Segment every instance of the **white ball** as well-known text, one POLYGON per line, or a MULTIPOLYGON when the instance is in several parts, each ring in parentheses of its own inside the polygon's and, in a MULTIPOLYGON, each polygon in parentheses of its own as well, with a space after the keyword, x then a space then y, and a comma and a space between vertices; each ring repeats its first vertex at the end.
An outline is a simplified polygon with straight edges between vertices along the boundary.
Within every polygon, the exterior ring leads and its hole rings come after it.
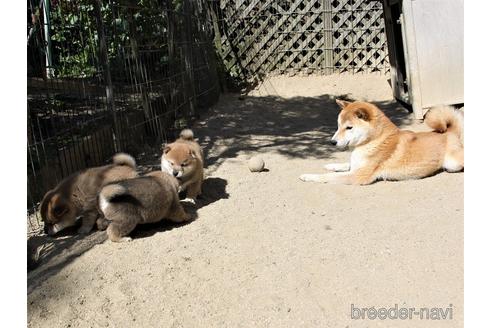
POLYGON ((264 169, 265 165, 265 164, 262 158, 258 157, 252 157, 248 162, 248 167, 251 172, 260 172, 264 169))

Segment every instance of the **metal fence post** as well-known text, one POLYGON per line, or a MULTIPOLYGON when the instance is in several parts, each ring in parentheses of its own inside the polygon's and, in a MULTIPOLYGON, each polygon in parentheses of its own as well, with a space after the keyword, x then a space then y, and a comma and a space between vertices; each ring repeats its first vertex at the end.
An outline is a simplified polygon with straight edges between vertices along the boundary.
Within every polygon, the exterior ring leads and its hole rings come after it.
POLYGON ((53 77, 52 49, 51 36, 50 32, 51 28, 50 13, 50 0, 44 0, 43 10, 44 16, 44 31, 45 35, 46 63, 46 70, 45 74, 48 79, 53 77))
POLYGON ((114 95, 114 90, 112 82, 107 48, 105 31, 104 28, 104 23, 101 11, 101 0, 93 0, 95 18, 99 42, 98 57, 102 68, 106 92, 106 99, 107 109, 111 111, 115 136, 115 145, 116 151, 121 151, 121 128, 118 121, 115 108, 114 95))
POLYGON ((187 86, 185 87, 186 93, 187 98, 189 103, 190 115, 193 116, 195 115, 195 105, 196 99, 194 83, 193 56, 193 48, 192 41, 193 43, 192 26, 192 16, 191 7, 192 5, 190 0, 183 0, 184 21, 185 25, 184 44, 184 54, 186 77, 186 82, 187 86))

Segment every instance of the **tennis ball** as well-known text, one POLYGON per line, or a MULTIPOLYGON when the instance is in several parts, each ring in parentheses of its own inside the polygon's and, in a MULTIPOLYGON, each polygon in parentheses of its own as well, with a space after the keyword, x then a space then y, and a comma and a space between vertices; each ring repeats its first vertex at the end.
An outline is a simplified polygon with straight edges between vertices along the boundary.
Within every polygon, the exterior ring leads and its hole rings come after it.
POLYGON ((258 157, 252 157, 248 162, 248 167, 251 172, 260 172, 264 169, 265 165, 265 164, 262 158, 258 157))

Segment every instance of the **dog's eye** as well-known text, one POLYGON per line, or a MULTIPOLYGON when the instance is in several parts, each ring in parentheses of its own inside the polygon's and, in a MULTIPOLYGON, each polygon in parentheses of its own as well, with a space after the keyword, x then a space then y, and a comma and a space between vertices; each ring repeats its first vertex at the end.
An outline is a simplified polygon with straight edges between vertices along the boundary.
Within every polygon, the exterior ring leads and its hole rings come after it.
POLYGON ((346 130, 348 130, 352 129, 352 126, 348 126, 347 125, 346 130))
POLYGON ((188 163, 182 163, 181 166, 184 167, 188 165, 188 163))

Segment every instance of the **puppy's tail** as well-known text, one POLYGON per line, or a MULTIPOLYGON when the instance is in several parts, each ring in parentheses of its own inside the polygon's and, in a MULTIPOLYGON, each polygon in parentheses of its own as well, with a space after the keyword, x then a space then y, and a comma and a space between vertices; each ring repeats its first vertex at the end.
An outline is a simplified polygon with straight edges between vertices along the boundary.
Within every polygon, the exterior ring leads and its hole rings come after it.
POLYGON ((128 194, 128 189, 123 186, 119 184, 115 183, 114 184, 110 184, 105 186, 100 192, 99 196, 101 201, 103 200, 107 202, 110 202, 114 199, 128 194))
POLYGON ((430 109, 426 115, 424 121, 427 125, 435 131, 441 133, 451 133, 456 134, 463 141, 464 121, 464 116, 462 111, 456 110, 450 106, 437 106, 430 109))
POLYGON ((192 141, 194 137, 194 134, 192 130, 190 129, 185 129, 181 131, 180 136, 181 139, 186 140, 192 141))
POLYGON ((128 166, 132 168, 136 169, 136 162, 134 158, 130 155, 125 153, 118 153, 113 156, 113 163, 116 165, 121 165, 128 166))

